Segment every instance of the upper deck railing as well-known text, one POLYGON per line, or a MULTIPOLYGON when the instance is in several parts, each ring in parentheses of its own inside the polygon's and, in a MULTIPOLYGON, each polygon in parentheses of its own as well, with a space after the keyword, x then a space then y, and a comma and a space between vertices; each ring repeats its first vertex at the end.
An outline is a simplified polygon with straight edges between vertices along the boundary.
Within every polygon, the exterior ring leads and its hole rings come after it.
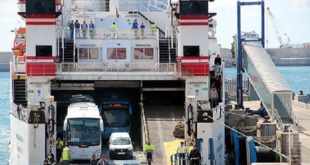
POLYGON ((96 30, 92 31, 87 30, 83 32, 83 30, 80 30, 80 32, 76 31, 76 39, 158 39, 158 30, 156 29, 143 29, 145 30, 139 29, 119 29, 115 30, 105 29, 94 29, 96 30))
POLYGON ((109 72, 115 72, 113 73, 120 72, 160 72, 165 73, 163 72, 177 73, 176 70, 177 72, 176 64, 162 63, 121 63, 117 62, 119 63, 99 63, 95 64, 83 63, 64 63, 58 64, 58 75, 60 75, 64 72, 102 72, 100 73, 109 72))
POLYGON ((74 39, 75 36, 76 41, 77 40, 84 39, 105 39, 109 40, 124 39, 159 39, 159 33, 158 29, 119 29, 113 30, 109 29, 97 28, 99 29, 90 30, 88 29, 84 31, 80 29, 79 30, 75 29, 74 28, 74 32, 71 32, 69 28, 65 27, 66 28, 59 28, 58 30, 58 34, 61 38, 70 39, 74 39), (72 36, 73 33, 74 36, 72 36))

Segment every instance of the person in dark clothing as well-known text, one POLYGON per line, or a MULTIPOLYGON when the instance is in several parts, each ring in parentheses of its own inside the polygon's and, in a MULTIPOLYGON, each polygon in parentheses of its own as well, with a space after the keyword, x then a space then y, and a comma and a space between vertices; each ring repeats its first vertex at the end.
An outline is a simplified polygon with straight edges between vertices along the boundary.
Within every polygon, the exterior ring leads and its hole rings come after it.
POLYGON ((74 25, 75 29, 76 37, 80 37, 80 24, 78 20, 76 20, 74 25))
POLYGON ((108 161, 107 161, 105 156, 103 155, 101 155, 100 159, 97 163, 97 165, 109 165, 108 161))
POLYGON ((70 34, 70 38, 73 39, 73 36, 75 24, 74 23, 72 19, 71 22, 69 24, 70 34))
POLYGON ((93 154, 91 160, 90 161, 90 165, 97 165, 97 159, 95 154, 93 154))
POLYGON ((221 65, 221 58, 219 54, 218 54, 216 58, 215 59, 214 64, 217 65, 221 65))
POLYGON ((200 165, 201 157, 200 151, 196 148, 196 146, 194 146, 194 148, 191 150, 189 155, 190 165, 200 165))

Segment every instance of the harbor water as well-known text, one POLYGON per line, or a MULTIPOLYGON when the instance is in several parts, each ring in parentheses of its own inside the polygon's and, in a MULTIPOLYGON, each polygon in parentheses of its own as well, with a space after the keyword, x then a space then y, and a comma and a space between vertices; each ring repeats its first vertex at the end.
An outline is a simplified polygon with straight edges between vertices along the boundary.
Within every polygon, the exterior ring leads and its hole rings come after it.
MULTIPOLYGON (((9 116, 9 73, 7 72, 0 72, 0 161, 0 165, 6 165, 7 163, 8 155, 9 131, 10 127, 9 116)), ((306 66, 304 67, 278 67, 279 70, 287 81, 290 86, 295 93, 299 93, 300 89, 304 91, 304 93, 309 93, 310 95, 310 66, 306 66)), ((226 71, 226 76, 231 77, 236 77, 236 70, 233 68, 227 68, 226 71)))

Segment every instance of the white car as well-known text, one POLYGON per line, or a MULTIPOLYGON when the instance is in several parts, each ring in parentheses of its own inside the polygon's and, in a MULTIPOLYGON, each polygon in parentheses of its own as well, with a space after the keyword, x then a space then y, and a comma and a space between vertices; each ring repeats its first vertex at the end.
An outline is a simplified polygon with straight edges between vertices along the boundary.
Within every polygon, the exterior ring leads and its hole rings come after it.
POLYGON ((133 147, 131 139, 128 133, 126 132, 115 132, 111 134, 109 142, 109 153, 110 159, 133 159, 133 147))

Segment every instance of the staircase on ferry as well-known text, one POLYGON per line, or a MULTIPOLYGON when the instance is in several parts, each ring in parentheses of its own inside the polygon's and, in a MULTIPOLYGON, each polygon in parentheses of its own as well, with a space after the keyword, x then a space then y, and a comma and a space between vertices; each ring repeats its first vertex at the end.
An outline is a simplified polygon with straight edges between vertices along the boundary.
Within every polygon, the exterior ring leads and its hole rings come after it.
MULTIPOLYGON (((59 44, 59 62, 74 62, 74 41, 71 39, 65 39, 64 42, 64 47, 63 49, 62 42, 60 39, 59 44)), ((77 60, 76 57, 75 60, 77 60)))
POLYGON ((164 39, 160 39, 159 42, 159 47, 160 59, 160 63, 176 63, 176 42, 173 42, 173 48, 170 40, 171 39, 166 38, 164 39))
POLYGON ((13 96, 14 94, 14 100, 13 100, 15 104, 19 105, 23 105, 25 107, 27 106, 26 93, 26 80, 22 79, 16 79, 13 81, 14 89, 13 96))

